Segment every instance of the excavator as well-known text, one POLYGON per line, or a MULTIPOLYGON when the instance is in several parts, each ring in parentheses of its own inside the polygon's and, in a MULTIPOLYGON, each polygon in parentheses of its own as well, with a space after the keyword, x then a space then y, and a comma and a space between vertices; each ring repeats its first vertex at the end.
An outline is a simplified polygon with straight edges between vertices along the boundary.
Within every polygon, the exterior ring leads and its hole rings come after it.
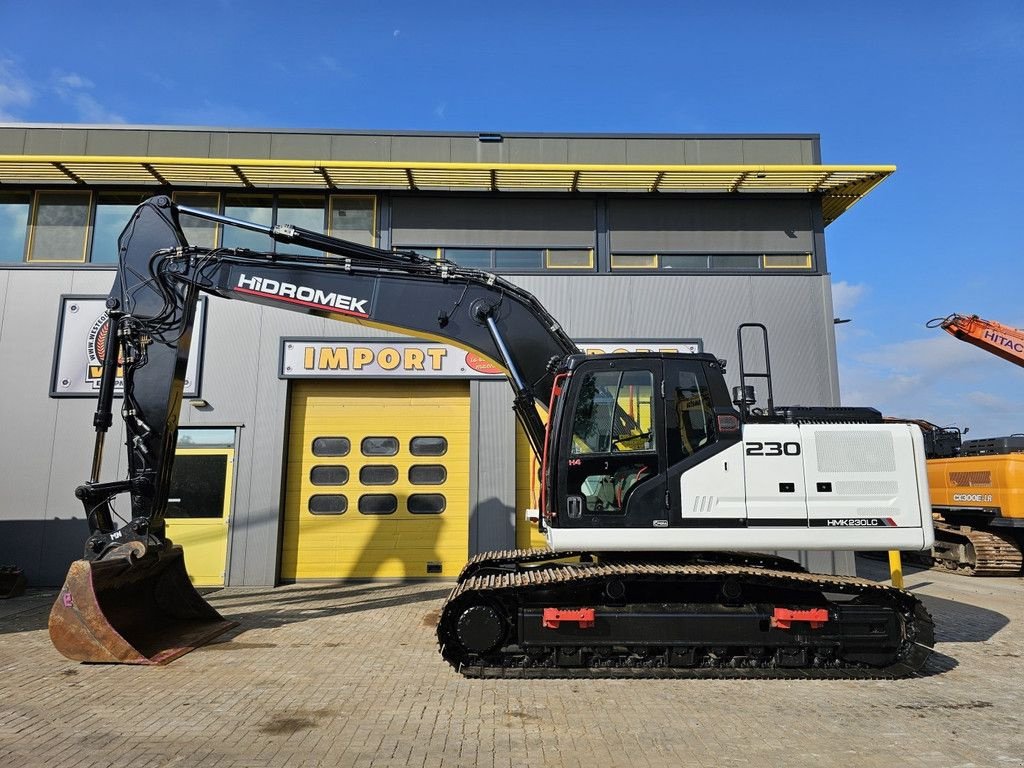
POLYGON ((854 577, 811 573, 770 550, 925 550, 933 544, 922 433, 915 424, 886 424, 872 408, 774 406, 766 327, 748 323, 738 331, 762 336, 764 371, 746 371, 741 346, 740 384, 729 397, 723 361, 710 354, 622 353, 587 357, 531 294, 496 275, 410 252, 381 250, 287 225, 262 226, 187 207, 159 195, 139 205, 119 239, 119 266, 107 303, 109 340, 94 422, 96 433, 91 478, 76 489, 90 528, 83 558, 73 563, 50 614, 50 637, 59 652, 76 661, 163 664, 234 627, 201 598, 187 578, 181 549, 166 538, 164 519, 196 301, 204 293, 452 342, 501 365, 513 390, 513 409, 541 465, 541 497, 537 520, 549 547, 478 554, 467 563, 441 610, 436 632, 441 657, 466 677, 900 677, 921 670, 934 644, 934 621, 910 592, 854 577), (281 243, 303 246, 308 255, 190 246, 179 222, 186 215, 259 232, 281 243), (102 481, 99 470, 119 356, 122 365, 128 477, 102 481), (760 408, 751 379, 766 378, 768 403, 760 408), (117 519, 113 500, 128 496, 131 519, 117 519))
MULTIPOLYGON (((1024 434, 982 439, 963 440, 960 431, 954 428, 941 428, 924 422, 929 481, 936 539, 932 554, 935 563, 951 571, 974 576, 1012 576, 1020 574, 1024 557, 1024 434)), ((952 314, 929 321, 928 327, 941 329, 992 354, 1024 367, 1024 331, 974 315, 952 314)))

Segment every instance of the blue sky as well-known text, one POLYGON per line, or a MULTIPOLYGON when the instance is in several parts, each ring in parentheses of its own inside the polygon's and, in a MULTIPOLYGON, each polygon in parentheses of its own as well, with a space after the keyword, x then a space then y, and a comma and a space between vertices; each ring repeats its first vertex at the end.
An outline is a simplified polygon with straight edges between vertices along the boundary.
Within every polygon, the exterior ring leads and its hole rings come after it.
POLYGON ((977 437, 1024 430, 1024 370, 924 326, 927 320, 953 312, 972 313, 1024 328, 1024 220, 1020 183, 1024 176, 1024 4, 1018 1, 809 3, 801 2, 460 2, 182 2, 175 4, 48 2, 0 2, 0 121, 207 125, 231 127, 588 132, 820 133, 824 163, 896 164, 899 171, 825 232, 838 315, 853 321, 837 328, 844 403, 877 405, 887 413, 970 427, 977 437))

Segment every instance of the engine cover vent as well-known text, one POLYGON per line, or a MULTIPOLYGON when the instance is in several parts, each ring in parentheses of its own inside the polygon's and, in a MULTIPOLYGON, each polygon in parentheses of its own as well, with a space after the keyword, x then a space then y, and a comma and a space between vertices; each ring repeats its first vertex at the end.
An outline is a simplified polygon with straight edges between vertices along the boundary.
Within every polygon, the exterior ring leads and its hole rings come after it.
POLYGON ((817 466, 818 472, 841 473, 878 472, 894 472, 897 467, 892 434, 887 431, 819 431, 815 436, 817 466))

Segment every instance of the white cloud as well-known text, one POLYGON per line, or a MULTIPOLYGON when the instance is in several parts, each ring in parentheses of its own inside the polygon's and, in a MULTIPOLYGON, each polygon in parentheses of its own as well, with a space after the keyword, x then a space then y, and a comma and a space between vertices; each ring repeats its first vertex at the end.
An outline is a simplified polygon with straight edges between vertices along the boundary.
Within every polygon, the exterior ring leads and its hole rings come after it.
POLYGON ((840 370, 843 404, 875 406, 886 415, 925 419, 940 425, 955 425, 970 428, 973 434, 983 437, 1024 431, 1024 371, 994 356, 939 332, 933 337, 893 342, 869 351, 840 357, 840 370))
POLYGON ((32 101, 34 96, 32 87, 27 79, 20 75, 15 64, 12 60, 0 58, 0 120, 9 121, 17 121, 21 119, 17 112, 21 109, 28 106, 32 101))
POLYGON ((94 85, 90 80, 76 73, 56 73, 53 77, 53 88, 60 100, 75 110, 76 118, 82 122, 93 123, 125 123, 124 117, 103 105, 92 93, 94 85))
POLYGON ((441 102, 436 105, 433 111, 434 115, 438 118, 443 120, 446 116, 447 102, 441 102))
POLYGON ((90 89, 95 86, 91 81, 75 73, 57 76, 57 83, 59 86, 71 89, 90 89))
POLYGON ((401 34, 401 30, 399 29, 394 29, 392 34, 394 38, 398 38, 401 34))
POLYGON ((869 288, 864 284, 852 284, 845 281, 840 281, 832 284, 832 292, 834 313, 838 317, 847 316, 867 293, 869 288))

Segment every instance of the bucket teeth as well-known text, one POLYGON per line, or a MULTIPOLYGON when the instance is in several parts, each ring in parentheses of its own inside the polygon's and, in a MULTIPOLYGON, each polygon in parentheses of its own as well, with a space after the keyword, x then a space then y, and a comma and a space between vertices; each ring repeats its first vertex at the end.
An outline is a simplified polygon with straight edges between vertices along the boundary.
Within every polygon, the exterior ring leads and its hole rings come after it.
POLYGON ((237 622, 227 621, 201 597, 188 579, 181 546, 171 546, 161 550, 152 550, 140 559, 128 552, 97 561, 79 560, 72 563, 65 582, 51 610, 48 626, 52 643, 68 659, 86 662, 143 664, 165 664, 236 626, 237 622))

